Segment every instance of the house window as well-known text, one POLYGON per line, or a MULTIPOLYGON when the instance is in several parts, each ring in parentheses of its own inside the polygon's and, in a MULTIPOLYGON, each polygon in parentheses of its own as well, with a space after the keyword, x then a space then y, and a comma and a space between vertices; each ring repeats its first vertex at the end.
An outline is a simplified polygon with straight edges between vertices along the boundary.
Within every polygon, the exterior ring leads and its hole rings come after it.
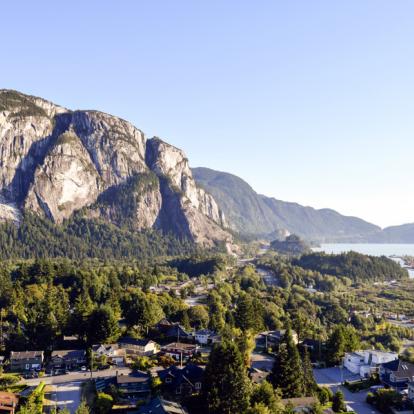
POLYGON ((26 364, 25 367, 26 370, 29 370, 30 368, 30 364, 26 364))
POLYGON ((201 382, 196 382, 195 384, 195 388, 196 390, 200 390, 202 386, 201 382))
POLYGON ((166 379, 166 383, 171 383, 172 381, 172 379, 168 377, 166 379))

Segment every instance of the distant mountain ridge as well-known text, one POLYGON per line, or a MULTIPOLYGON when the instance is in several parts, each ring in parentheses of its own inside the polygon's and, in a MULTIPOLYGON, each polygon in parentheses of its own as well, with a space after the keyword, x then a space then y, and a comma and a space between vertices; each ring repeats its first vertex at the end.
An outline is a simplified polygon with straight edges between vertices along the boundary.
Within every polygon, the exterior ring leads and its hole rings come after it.
POLYGON ((250 185, 235 175, 206 168, 193 168, 193 175, 198 185, 210 193, 223 211, 231 228, 240 234, 258 237, 272 238, 289 233, 294 233, 307 240, 322 242, 362 242, 373 240, 382 234, 381 228, 356 217, 345 216, 331 209, 316 209, 295 203, 282 201, 256 193, 250 185))

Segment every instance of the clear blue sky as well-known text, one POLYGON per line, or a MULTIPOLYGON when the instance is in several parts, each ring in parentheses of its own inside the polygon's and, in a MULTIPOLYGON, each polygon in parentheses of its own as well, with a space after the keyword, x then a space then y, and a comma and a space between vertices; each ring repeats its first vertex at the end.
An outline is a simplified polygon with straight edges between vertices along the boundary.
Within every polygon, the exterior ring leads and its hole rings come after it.
POLYGON ((1 46, 0 87, 16 89, 47 98, 72 109, 99 109, 128 119, 150 136, 156 135, 185 150, 193 166, 205 166, 234 173, 245 179, 259 192, 282 199, 319 207, 332 207, 345 214, 360 216, 382 226, 414 221, 414 33, 414 3, 410 0, 348 0, 344 1, 292 0, 217 0, 201 1, 193 0, 51 1, 15 0, 2 3, 0 31, 1 46))

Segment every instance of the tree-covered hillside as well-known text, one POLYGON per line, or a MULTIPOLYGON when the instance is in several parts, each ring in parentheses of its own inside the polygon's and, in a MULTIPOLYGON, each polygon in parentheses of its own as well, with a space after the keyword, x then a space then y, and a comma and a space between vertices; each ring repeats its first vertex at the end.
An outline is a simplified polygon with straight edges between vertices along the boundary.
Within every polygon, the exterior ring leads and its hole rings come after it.
POLYGON ((106 259, 111 258, 146 258, 160 256, 172 256, 191 253, 196 250, 195 244, 187 240, 181 240, 170 234, 163 234, 159 231, 149 230, 139 232, 117 227, 101 220, 84 218, 76 216, 66 221, 61 226, 32 214, 25 214, 19 227, 12 223, 4 223, 0 225, 0 259, 19 258, 52 257, 66 257, 71 259, 92 258, 106 259))
POLYGON ((355 241, 364 240, 370 235, 380 232, 381 228, 355 217, 344 216, 333 210, 327 209, 316 210, 310 207, 305 207, 296 203, 287 202, 257 194, 250 185, 238 177, 231 174, 212 170, 207 168, 194 168, 192 171, 197 184, 211 193, 225 214, 232 229, 244 235, 273 238, 285 230, 294 233, 307 240, 324 241, 355 241))
POLYGON ((407 271, 394 261, 384 256, 381 257, 369 256, 354 252, 349 252, 338 255, 319 253, 315 253, 304 255, 297 259, 293 260, 293 264, 304 269, 315 271, 324 274, 336 276, 344 276, 349 278, 356 282, 382 281, 384 280, 403 279, 408 277, 407 271))

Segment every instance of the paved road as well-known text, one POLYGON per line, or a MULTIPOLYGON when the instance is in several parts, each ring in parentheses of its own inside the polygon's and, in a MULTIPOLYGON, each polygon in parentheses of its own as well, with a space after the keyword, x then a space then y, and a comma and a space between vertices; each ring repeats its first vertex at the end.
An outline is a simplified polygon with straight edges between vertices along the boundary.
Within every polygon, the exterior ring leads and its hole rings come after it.
MULTIPOLYGON (((44 382, 46 385, 51 384, 60 384, 71 383, 75 381, 79 381, 81 382, 89 380, 91 376, 90 372, 76 371, 68 374, 56 376, 48 376, 41 378, 23 380, 20 382, 30 385, 37 385, 41 382, 44 382)), ((93 372, 93 378, 102 378, 115 376, 117 372, 125 375, 131 372, 131 368, 118 368, 112 367, 106 370, 98 371, 93 372)))
MULTIPOLYGON (((56 406, 62 408, 67 407, 71 414, 75 413, 76 410, 80 403, 81 399, 82 383, 90 379, 91 375, 90 372, 76 371, 65 375, 53 376, 49 376, 41 378, 30 379, 22 381, 24 383, 31 386, 37 386, 40 382, 44 382, 46 385, 45 406, 51 408, 56 406)), ((126 368, 109 368, 111 369, 93 372, 92 378, 102 378, 115 376, 116 373, 126 375, 130 373, 132 369, 126 368)))
POLYGON ((355 379, 355 376, 345 369, 342 370, 342 375, 339 367, 333 367, 335 368, 317 369, 314 370, 314 375, 318 384, 330 387, 334 393, 339 389, 343 392, 345 398, 346 404, 352 408, 357 414, 380 414, 377 410, 370 405, 366 403, 367 390, 356 393, 352 393, 347 389, 341 385, 341 376, 344 380, 351 379, 355 379))
POLYGON ((82 390, 81 386, 82 382, 80 380, 75 382, 67 382, 67 383, 51 385, 47 386, 47 391, 45 395, 45 412, 48 406, 51 410, 54 407, 61 408, 59 409, 67 408, 71 414, 74 414, 81 401, 82 390))
POLYGON ((271 356, 266 354, 262 354, 257 352, 253 352, 251 355, 251 364, 252 368, 261 369, 259 370, 266 371, 271 371, 273 367, 274 362, 274 358, 271 356))

